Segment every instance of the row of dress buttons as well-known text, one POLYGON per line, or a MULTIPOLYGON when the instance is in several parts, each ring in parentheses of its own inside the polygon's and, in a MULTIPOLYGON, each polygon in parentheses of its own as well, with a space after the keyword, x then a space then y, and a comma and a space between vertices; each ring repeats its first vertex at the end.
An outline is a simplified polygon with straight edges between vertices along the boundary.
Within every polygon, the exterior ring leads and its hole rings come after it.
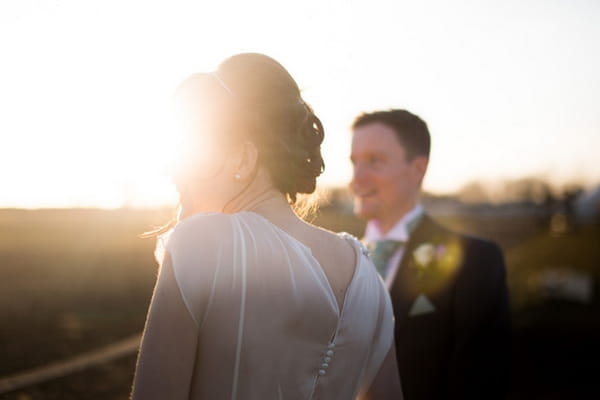
POLYGON ((326 373, 327 368, 329 367, 329 363, 330 363, 334 354, 333 348, 335 347, 335 344, 331 343, 328 345, 328 349, 325 354, 326 355, 323 360, 323 364, 322 362, 321 367, 318 372, 320 376, 324 376, 326 373))

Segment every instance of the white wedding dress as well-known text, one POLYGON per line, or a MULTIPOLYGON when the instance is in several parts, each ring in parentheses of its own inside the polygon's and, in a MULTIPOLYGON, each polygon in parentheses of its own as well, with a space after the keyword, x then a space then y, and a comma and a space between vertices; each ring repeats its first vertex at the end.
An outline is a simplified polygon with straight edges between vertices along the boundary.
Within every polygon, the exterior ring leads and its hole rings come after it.
POLYGON ((189 368, 176 364, 187 377, 178 384, 189 399, 266 399, 305 400, 310 399, 347 400, 354 399, 367 390, 392 345, 393 337, 393 313, 387 292, 360 242, 349 234, 340 234, 353 245, 356 252, 356 266, 341 309, 323 270, 309 248, 258 214, 251 212, 242 212, 231 215, 217 213, 201 214, 187 218, 159 240, 157 257, 162 263, 164 253, 171 263, 163 262, 150 309, 139 362, 156 366, 138 371, 134 388, 134 398, 161 398, 160 389, 152 389, 152 385, 168 374, 159 368, 176 368, 169 365, 169 348, 182 354, 176 361, 190 364, 189 368), (160 302, 169 297, 181 297, 171 302, 182 306, 163 314, 171 333, 161 338, 161 329, 152 330, 153 313, 160 314, 160 302), (183 330, 198 342, 189 350, 182 349, 191 339, 178 340, 176 335, 183 330), (174 277, 167 283, 169 274, 174 277))

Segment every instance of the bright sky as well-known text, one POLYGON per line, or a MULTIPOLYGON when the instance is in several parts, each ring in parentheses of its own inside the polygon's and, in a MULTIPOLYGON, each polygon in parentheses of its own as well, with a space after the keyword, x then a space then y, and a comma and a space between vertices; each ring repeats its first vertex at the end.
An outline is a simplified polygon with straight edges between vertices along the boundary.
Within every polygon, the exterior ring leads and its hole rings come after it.
POLYGON ((360 111, 394 107, 410 109, 428 122, 433 140, 432 158, 424 189, 440 193, 452 191, 474 179, 487 181, 540 174, 558 183, 573 179, 589 183, 600 182, 600 2, 593 0, 401 1, 304 0, 300 1, 159 1, 1 0, 0 5, 0 207, 40 207, 154 205, 176 201, 166 173, 166 153, 172 141, 163 121, 169 95, 177 84, 192 72, 211 70, 225 57, 243 51, 259 51, 274 57, 290 71, 325 124, 326 138, 323 151, 327 166, 321 185, 345 185, 350 177, 348 125, 360 111))

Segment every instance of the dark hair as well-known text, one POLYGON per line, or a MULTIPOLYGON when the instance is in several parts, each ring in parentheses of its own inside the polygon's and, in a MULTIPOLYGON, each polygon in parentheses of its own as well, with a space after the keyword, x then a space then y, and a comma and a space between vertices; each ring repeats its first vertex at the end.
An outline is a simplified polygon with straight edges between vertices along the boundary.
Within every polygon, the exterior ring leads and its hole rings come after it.
POLYGON ((253 53, 245 53, 233 56, 223 61, 215 72, 206 74, 196 74, 184 81, 177 92, 182 95, 189 113, 188 117, 194 120, 200 119, 205 128, 221 135, 224 140, 234 141, 248 139, 256 144, 259 154, 259 162, 266 167, 276 188, 288 197, 289 203, 294 203, 298 193, 312 193, 316 186, 316 178, 324 171, 324 162, 321 155, 320 147, 324 137, 324 129, 319 119, 308 104, 303 101, 299 87, 285 68, 276 61, 265 55, 253 53))
POLYGON ((430 149, 430 134, 426 123, 418 116, 406 110, 400 109, 392 109, 384 111, 378 111, 370 113, 364 113, 358 116, 354 121, 352 125, 352 129, 365 126, 374 123, 381 123, 394 130, 399 141, 405 149, 408 161, 413 159, 417 156, 424 156, 429 157, 430 149))

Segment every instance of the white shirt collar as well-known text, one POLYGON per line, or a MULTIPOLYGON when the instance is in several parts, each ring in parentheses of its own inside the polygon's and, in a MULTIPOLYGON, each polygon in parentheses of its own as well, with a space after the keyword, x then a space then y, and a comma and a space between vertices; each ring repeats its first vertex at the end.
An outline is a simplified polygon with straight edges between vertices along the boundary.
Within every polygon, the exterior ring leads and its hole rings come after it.
POLYGON ((385 235, 380 232, 378 220, 370 220, 367 224, 364 239, 368 243, 383 239, 390 239, 402 241, 408 241, 410 234, 409 227, 412 222, 423 214, 423 208, 421 204, 417 204, 413 209, 402 217, 385 235))

